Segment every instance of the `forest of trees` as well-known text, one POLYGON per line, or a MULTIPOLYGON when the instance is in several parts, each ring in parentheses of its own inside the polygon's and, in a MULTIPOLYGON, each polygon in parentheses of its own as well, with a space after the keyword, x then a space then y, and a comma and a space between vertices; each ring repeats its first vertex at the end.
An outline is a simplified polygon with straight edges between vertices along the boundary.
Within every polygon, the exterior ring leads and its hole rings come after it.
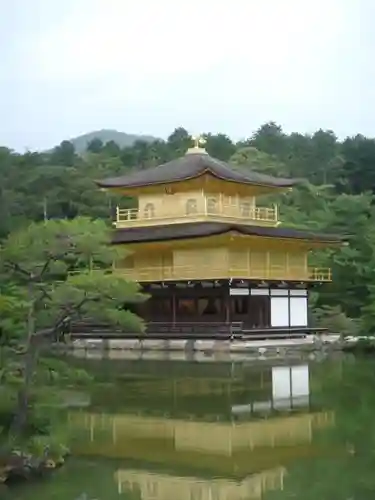
MULTIPOLYGON (((271 122, 263 125, 246 140, 236 143, 224 134, 205 134, 207 152, 216 158, 272 175, 305 179, 300 186, 278 197, 282 223, 304 228, 346 235, 349 245, 333 253, 326 250, 312 257, 316 263, 333 267, 334 284, 322 286, 314 297, 315 316, 320 321, 344 332, 375 331, 375 208, 374 204, 375 176, 375 140, 359 135, 340 141, 332 131, 319 130, 310 135, 298 133, 285 134, 278 124, 271 122)), ((4 147, 0 147, 0 239, 33 221, 56 219, 73 219, 80 215, 110 222, 116 204, 131 205, 131 199, 117 199, 95 187, 95 179, 122 174, 131 169, 146 169, 182 155, 192 143, 190 135, 184 128, 177 128, 165 141, 159 140, 151 142, 136 141, 133 146, 122 149, 113 141, 105 143, 98 139, 91 140, 84 154, 77 155, 71 142, 64 141, 50 152, 29 152, 18 154, 4 147)))

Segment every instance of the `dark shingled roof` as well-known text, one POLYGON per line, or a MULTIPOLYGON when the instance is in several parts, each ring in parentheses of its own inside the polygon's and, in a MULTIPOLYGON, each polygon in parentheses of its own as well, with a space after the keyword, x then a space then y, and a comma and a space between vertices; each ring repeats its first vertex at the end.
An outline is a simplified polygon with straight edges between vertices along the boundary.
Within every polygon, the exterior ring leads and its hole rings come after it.
POLYGON ((138 187, 182 181, 195 178, 207 172, 219 179, 236 183, 247 184, 270 187, 291 187, 300 181, 296 179, 287 179, 274 177, 258 173, 252 170, 250 164, 248 170, 233 166, 217 159, 213 158, 203 151, 194 152, 194 150, 181 157, 156 167, 144 170, 135 171, 127 175, 96 181, 99 187, 105 188, 128 187, 138 187))
POLYGON ((210 222, 201 222, 199 223, 188 223, 172 224, 160 226, 139 227, 123 229, 117 229, 114 233, 112 240, 112 244, 152 242, 170 240, 197 238, 224 234, 233 231, 246 235, 251 235, 263 237, 272 237, 294 239, 300 239, 330 243, 339 243, 344 239, 337 236, 325 234, 318 234, 313 232, 280 227, 266 227, 210 222))

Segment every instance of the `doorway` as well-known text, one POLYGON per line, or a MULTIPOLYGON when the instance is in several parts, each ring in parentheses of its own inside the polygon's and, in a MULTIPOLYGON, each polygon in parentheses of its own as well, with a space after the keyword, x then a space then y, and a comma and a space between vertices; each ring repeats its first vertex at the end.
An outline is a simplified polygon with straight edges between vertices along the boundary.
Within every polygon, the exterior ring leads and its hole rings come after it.
POLYGON ((243 322, 244 328, 268 328, 271 326, 270 315, 270 297, 265 295, 253 296, 249 295, 245 296, 230 296, 230 302, 231 322, 243 322))

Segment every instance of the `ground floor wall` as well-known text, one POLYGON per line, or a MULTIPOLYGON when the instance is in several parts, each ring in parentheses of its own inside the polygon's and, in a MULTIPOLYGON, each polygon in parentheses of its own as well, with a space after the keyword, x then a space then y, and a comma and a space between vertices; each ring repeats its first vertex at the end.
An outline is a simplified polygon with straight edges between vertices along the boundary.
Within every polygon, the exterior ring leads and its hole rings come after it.
POLYGON ((161 322, 176 325, 180 323, 216 323, 229 324, 235 322, 241 322, 246 329, 257 328, 308 327, 308 289, 302 285, 298 287, 294 285, 280 286, 273 284, 261 287, 254 284, 247 286, 236 286, 228 282, 207 286, 182 284, 162 286, 157 284, 149 286, 145 289, 150 298, 135 311, 147 322, 161 322))

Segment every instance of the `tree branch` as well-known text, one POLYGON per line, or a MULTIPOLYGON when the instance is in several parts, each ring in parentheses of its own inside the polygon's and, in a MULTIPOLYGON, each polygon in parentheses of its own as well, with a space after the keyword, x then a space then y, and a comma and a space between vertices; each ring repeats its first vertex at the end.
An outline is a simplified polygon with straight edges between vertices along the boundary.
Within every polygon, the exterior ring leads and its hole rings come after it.
POLYGON ((51 300, 52 299, 50 294, 49 293, 46 289, 41 288, 40 291, 41 291, 41 295, 36 300, 35 298, 34 305, 37 306, 38 306, 44 298, 51 300))
POLYGON ((52 260, 54 260, 54 257, 50 254, 45 263, 38 277, 38 280, 41 280, 48 268, 52 260))
POLYGON ((24 269, 18 264, 12 261, 8 260, 6 260, 5 263, 6 266, 8 266, 12 267, 13 271, 20 272, 18 273, 22 274, 30 279, 32 279, 32 273, 27 271, 24 269))

